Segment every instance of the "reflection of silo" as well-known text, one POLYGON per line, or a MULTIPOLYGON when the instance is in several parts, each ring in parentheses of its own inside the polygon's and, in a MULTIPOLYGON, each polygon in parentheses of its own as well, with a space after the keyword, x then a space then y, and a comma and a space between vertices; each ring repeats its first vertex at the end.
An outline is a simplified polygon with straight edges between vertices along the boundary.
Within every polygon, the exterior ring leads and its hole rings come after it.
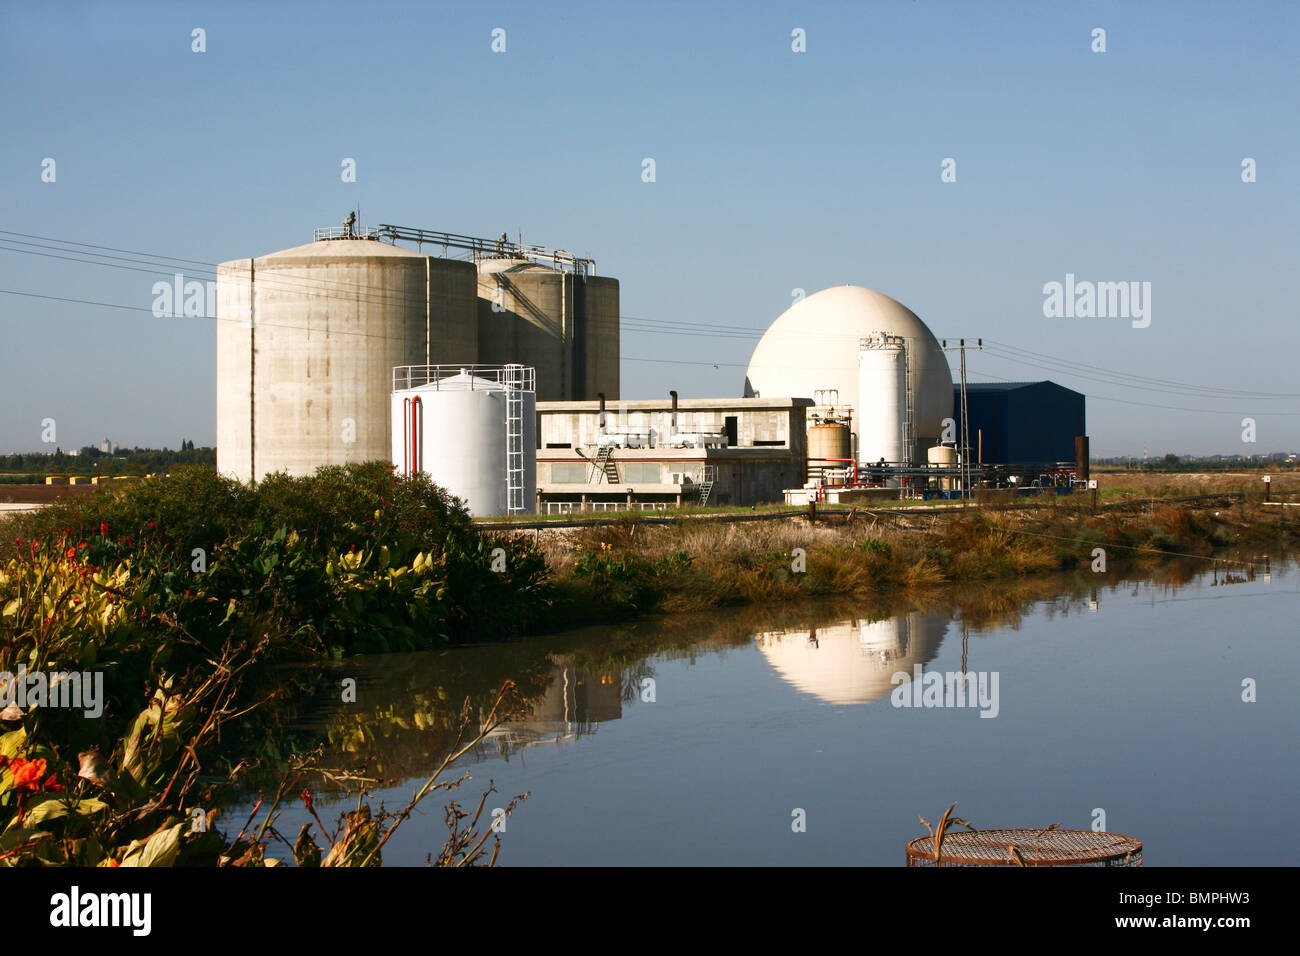
POLYGON ((621 683, 607 675, 579 670, 574 666, 571 657, 558 657, 552 672, 552 682, 543 697, 534 705, 525 725, 579 724, 583 725, 618 719, 622 714, 621 683))
POLYGON ((522 258, 501 257, 481 259, 478 263, 479 361, 484 364, 524 363, 537 369, 538 401, 594 399, 601 391, 611 400, 619 395, 619 283, 612 278, 577 275, 522 258))
POLYGON ((545 741, 572 739, 595 731, 601 722, 619 719, 622 715, 621 684, 616 677, 579 670, 574 664, 572 656, 554 657, 551 682, 543 696, 534 701, 527 716, 520 719, 512 719, 493 730, 489 736, 497 740, 507 752, 545 741))
POLYGON ((294 475, 309 475, 319 466, 388 458, 390 446, 389 396, 394 366, 440 362, 473 364, 477 359, 474 268, 470 263, 433 258, 375 240, 345 239, 312 243, 255 259, 222 263, 218 268, 217 361, 217 470, 248 482, 280 469, 294 475))
POLYGON ((950 620, 946 613, 920 611, 876 622, 846 621, 808 631, 790 631, 758 634, 758 647, 780 676, 799 691, 813 695, 828 703, 839 705, 858 704, 886 697, 893 688, 892 675, 901 672, 911 675, 914 664, 926 664, 935 657, 950 620))

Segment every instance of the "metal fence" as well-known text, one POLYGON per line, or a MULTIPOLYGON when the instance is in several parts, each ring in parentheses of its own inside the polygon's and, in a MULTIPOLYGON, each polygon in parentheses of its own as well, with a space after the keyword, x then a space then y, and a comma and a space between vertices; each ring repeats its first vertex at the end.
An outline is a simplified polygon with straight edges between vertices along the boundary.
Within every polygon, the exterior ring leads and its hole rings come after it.
POLYGON ((592 501, 585 504, 579 501, 542 501, 543 514, 570 514, 588 512, 648 512, 667 511, 670 506, 669 502, 592 501))

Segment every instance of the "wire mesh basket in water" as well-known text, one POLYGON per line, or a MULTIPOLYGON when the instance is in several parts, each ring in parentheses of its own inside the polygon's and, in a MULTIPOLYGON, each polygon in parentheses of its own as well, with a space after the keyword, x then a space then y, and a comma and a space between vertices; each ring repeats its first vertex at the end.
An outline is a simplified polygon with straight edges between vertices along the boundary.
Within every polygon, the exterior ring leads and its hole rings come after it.
POLYGON ((1014 828, 944 832, 938 847, 934 836, 925 836, 909 841, 906 847, 907 866, 1142 866, 1142 843, 1125 835, 1085 830, 1014 828))

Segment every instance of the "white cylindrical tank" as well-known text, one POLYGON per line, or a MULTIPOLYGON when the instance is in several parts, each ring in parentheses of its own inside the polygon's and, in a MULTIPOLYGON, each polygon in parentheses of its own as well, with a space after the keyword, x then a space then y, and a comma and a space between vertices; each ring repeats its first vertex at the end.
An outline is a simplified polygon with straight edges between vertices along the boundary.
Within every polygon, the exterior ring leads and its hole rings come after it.
POLYGON ((911 449, 905 448, 906 378, 906 342, 898 337, 877 333, 863 341, 859 353, 859 383, 858 390, 859 412, 859 462, 864 463, 878 462, 881 458, 888 464, 906 463, 911 459, 911 449))
POLYGON ((464 501, 473 516, 495 516, 535 511, 536 499, 536 401, 533 369, 520 366, 474 367, 416 367, 395 369, 391 403, 392 459, 400 474, 426 472, 433 482, 464 501))

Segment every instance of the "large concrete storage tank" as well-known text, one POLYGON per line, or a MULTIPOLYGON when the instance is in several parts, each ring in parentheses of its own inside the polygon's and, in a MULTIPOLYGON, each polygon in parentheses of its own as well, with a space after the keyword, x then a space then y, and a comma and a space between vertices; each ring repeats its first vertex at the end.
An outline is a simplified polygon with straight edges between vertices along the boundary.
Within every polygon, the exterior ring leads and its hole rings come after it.
POLYGON ((478 260, 478 361, 484 364, 522 363, 537 368, 537 397, 539 401, 592 400, 602 391, 608 400, 619 397, 619 285, 616 279, 575 273, 552 268, 527 258, 506 255, 478 260))
POLYGON ((536 401, 533 369, 517 365, 498 367, 417 366, 394 369, 390 408, 392 427, 391 459, 401 474, 424 472, 437 484, 464 501, 474 516, 493 516, 535 511, 536 501, 536 401))
POLYGON ((478 360, 475 268, 468 262, 434 258, 379 241, 349 238, 319 241, 255 259, 226 262, 218 266, 217 399, 217 470, 247 482, 281 469, 293 475, 308 475, 320 466, 389 458, 389 397, 394 366, 439 362, 471 364, 478 360))
POLYGON ((854 410, 855 452, 862 453, 863 420, 881 421, 859 396, 859 353, 861 341, 878 333, 905 339, 914 432, 904 455, 914 462, 924 462, 925 449, 942 435, 942 420, 953 416, 951 373, 942 349, 932 333, 913 312, 889 296, 858 286, 844 285, 823 290, 805 298, 777 318, 756 346, 749 364, 745 386, 745 397, 812 397, 817 389, 838 389, 839 399, 854 410))

